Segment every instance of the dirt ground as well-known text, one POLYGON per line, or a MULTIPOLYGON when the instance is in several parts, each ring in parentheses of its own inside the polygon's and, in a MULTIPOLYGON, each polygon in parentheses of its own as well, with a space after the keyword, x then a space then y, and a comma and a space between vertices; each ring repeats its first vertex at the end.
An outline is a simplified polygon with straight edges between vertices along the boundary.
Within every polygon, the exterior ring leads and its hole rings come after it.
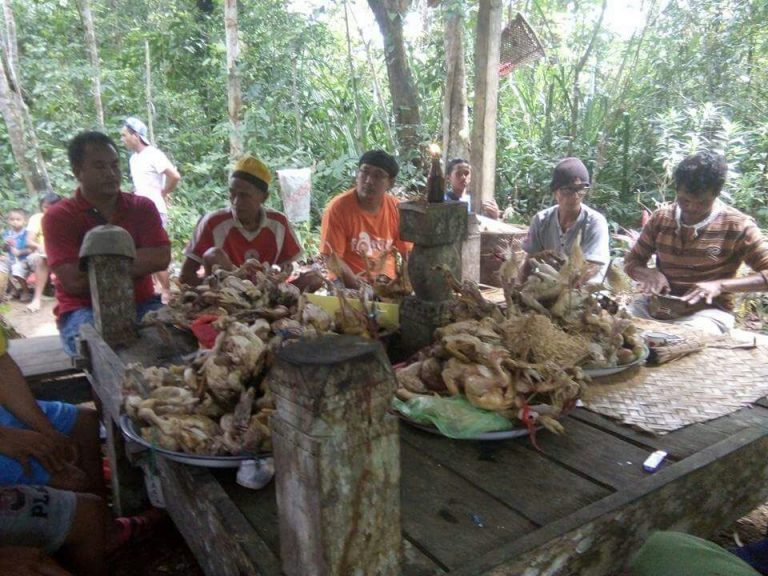
MULTIPOLYGON (((192 554, 171 522, 167 521, 150 538, 126 550, 115 557, 112 567, 116 576, 141 576, 152 575, 175 576, 202 576, 202 571, 197 564, 192 554)), ((1 305, 0 312, 8 324, 22 336, 27 337, 57 334, 53 313, 54 302, 53 298, 45 298, 40 311, 36 313, 25 312, 25 305, 15 301, 1 305)), ((768 502, 729 526, 724 526, 712 540, 724 547, 734 547, 740 542, 744 544, 758 540, 764 537, 768 531, 768 502)), ((766 334, 757 334, 739 329, 733 336, 750 341, 754 335, 762 343, 768 341, 766 334)))

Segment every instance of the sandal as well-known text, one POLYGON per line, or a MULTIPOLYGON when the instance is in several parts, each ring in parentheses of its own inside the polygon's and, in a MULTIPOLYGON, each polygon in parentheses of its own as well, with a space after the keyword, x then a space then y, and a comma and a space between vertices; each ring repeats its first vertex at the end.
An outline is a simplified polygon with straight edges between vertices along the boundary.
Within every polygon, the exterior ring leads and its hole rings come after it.
POLYGON ((145 540, 153 534, 157 526, 167 517, 164 511, 156 508, 152 508, 145 512, 134 516, 124 517, 119 517, 114 520, 117 529, 115 538, 108 547, 108 555, 113 555, 127 547, 134 545, 145 540))

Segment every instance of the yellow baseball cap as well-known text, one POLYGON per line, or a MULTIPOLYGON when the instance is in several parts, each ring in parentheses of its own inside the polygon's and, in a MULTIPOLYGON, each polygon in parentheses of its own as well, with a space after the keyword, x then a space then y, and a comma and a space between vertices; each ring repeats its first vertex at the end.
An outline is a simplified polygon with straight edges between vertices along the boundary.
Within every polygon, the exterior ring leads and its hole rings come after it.
POLYGON ((269 185, 271 181, 271 173, 265 164, 255 157, 251 155, 245 155, 238 160, 235 165, 231 177, 243 179, 252 184, 267 194, 269 185))

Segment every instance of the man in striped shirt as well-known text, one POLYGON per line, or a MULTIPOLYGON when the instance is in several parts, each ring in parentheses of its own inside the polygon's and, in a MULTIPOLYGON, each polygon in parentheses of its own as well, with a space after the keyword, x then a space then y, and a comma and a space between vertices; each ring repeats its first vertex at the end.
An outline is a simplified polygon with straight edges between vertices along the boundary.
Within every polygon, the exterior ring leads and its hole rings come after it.
POLYGON ((301 245, 286 216, 263 205, 267 198, 271 174, 266 165, 253 156, 244 156, 236 164, 229 180, 229 194, 231 207, 218 210, 201 217, 193 236, 185 250, 186 259, 182 267, 181 281, 190 286, 197 286, 202 280, 197 273, 202 264, 208 275, 214 265, 227 269, 242 265, 247 260, 252 258, 269 265, 287 266, 302 255, 301 245))
POLYGON ((675 320, 711 334, 727 333, 734 325, 733 308, 735 292, 768 291, 768 244, 752 218, 721 202, 719 196, 725 183, 727 168, 726 160, 718 154, 705 151, 685 158, 675 169, 676 202, 656 211, 644 227, 638 240, 625 260, 625 270, 639 285, 640 290, 646 295, 635 302, 632 311, 639 316, 648 316, 648 296, 668 294, 681 297, 690 306, 707 305, 703 309, 681 317, 675 320), (756 273, 736 278, 736 274, 743 262, 756 273), (646 265, 655 253, 655 269, 646 265))

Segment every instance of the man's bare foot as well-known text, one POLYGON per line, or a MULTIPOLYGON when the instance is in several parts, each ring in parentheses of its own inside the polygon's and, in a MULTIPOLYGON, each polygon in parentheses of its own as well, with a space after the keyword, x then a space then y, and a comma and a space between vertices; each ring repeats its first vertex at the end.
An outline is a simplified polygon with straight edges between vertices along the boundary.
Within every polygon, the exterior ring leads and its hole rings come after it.
POLYGON ((39 311, 41 306, 41 303, 39 299, 34 299, 27 305, 26 310, 27 312, 34 313, 39 311))

